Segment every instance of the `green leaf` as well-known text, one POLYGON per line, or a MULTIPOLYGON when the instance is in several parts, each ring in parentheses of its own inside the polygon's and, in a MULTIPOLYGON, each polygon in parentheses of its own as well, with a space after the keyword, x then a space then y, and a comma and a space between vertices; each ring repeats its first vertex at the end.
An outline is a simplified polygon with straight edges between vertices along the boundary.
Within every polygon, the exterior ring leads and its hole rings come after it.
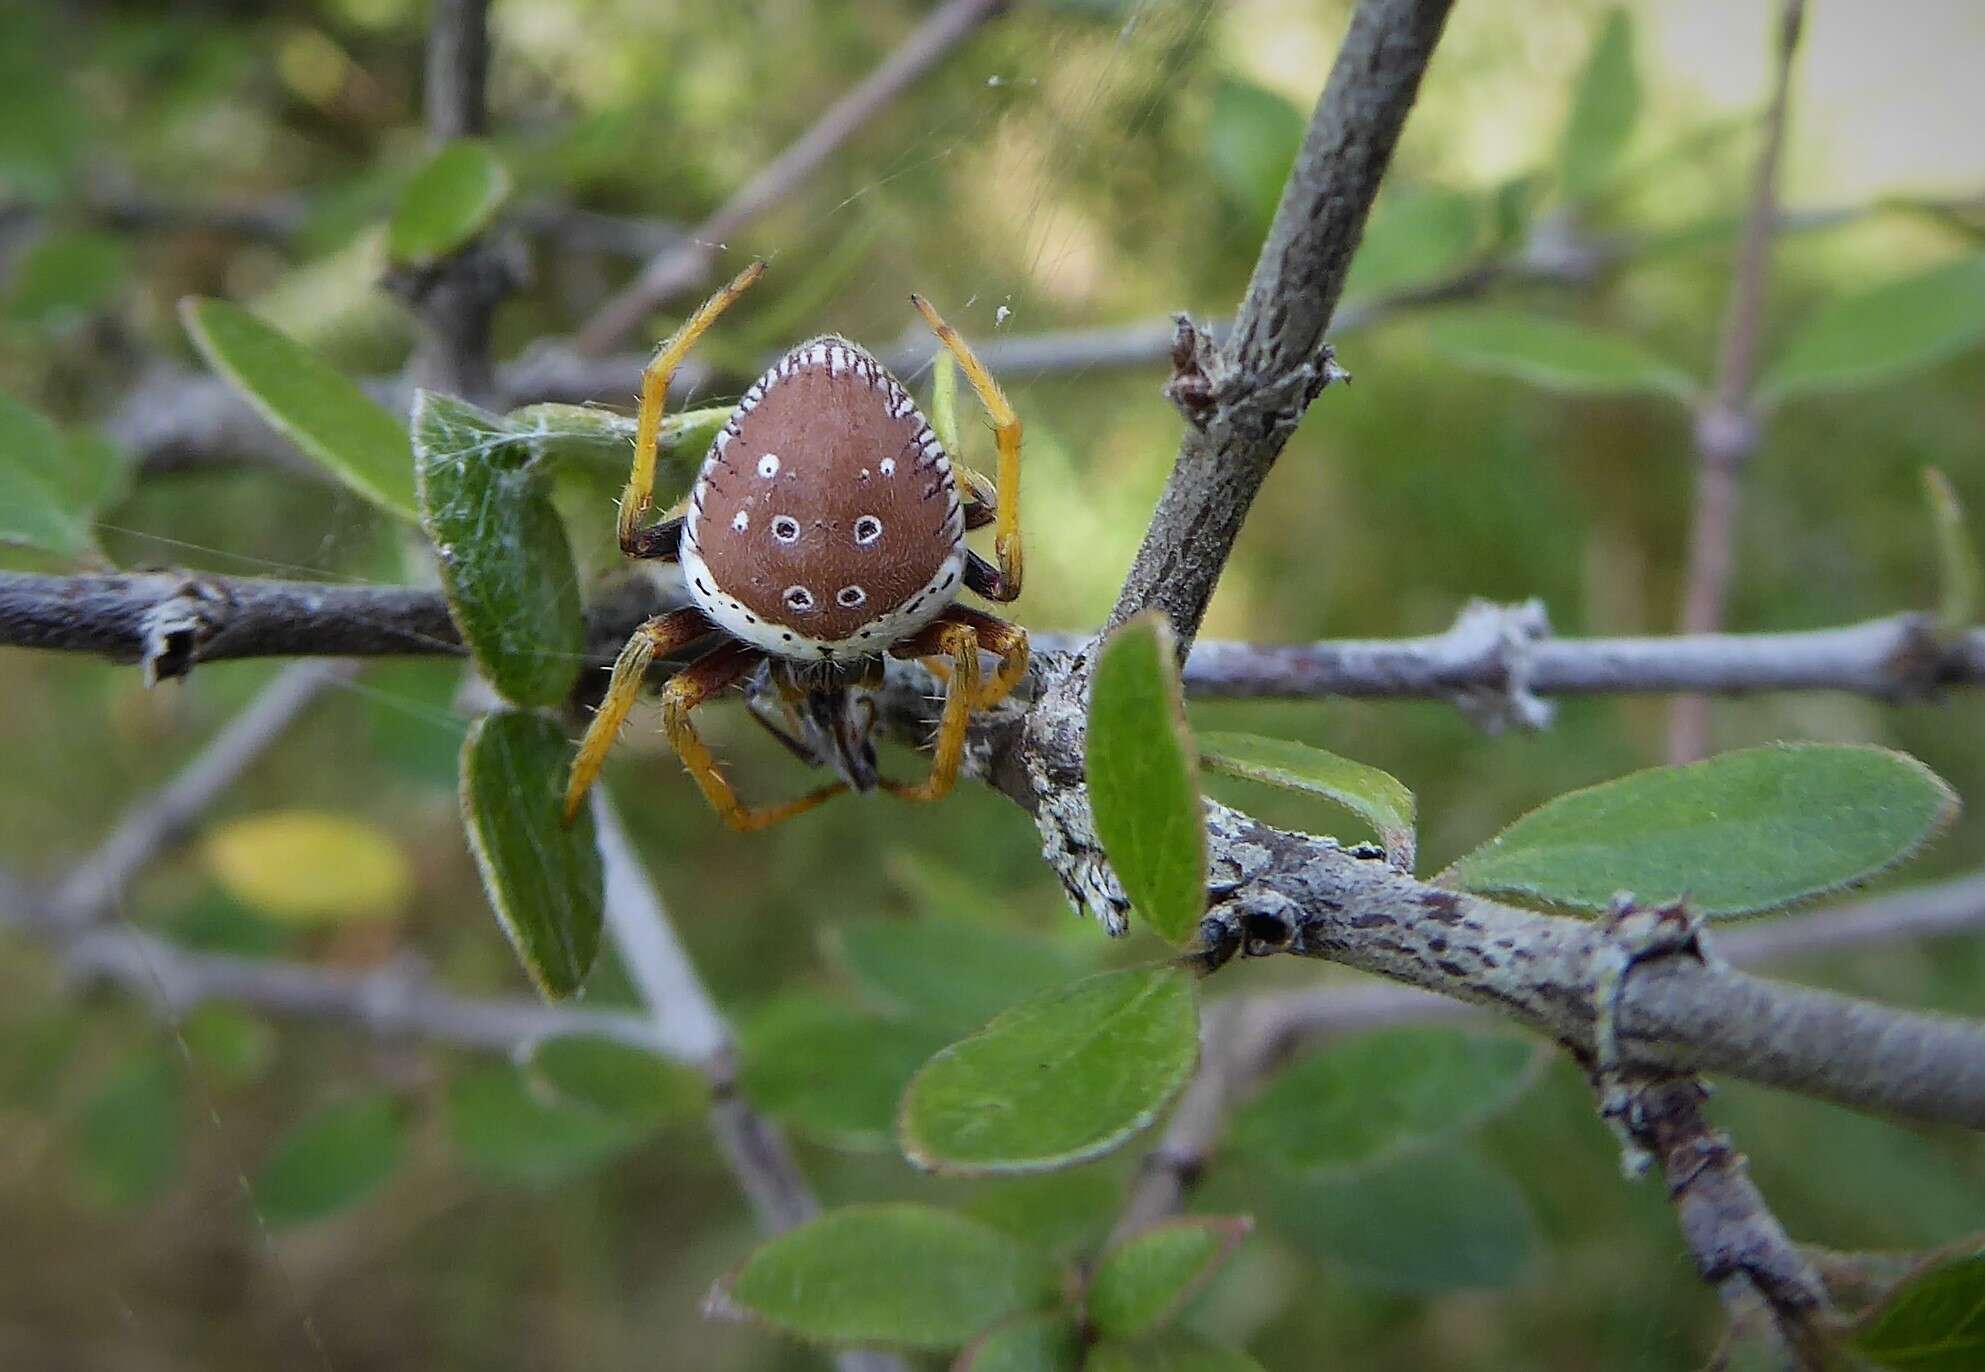
POLYGON ((1448 869, 1439 879, 1462 890, 1523 896, 1596 912, 1623 890, 1649 905, 1685 899, 1691 909, 1712 917, 1755 913, 1842 888, 1901 862, 1955 817, 1958 798, 1942 780, 1912 757, 1872 746, 1775 745, 1724 754, 1699 763, 1650 769, 1558 797, 1528 814, 1448 869))
POLYGON ((1216 732, 1199 735, 1202 766, 1214 771, 1316 796, 1345 807, 1372 826, 1394 865, 1409 872, 1414 862, 1416 802, 1412 792, 1386 772, 1301 743, 1240 733, 1216 732))
POLYGON ((181 1021, 180 1034, 191 1057, 214 1079, 227 1086, 245 1086, 263 1079, 274 1064, 278 1054, 278 1036, 266 1021, 234 1006, 217 1002, 198 1007, 181 1021))
POLYGON ((1938 554, 1939 577, 1938 630, 1947 640, 1961 634, 1978 621, 1981 600, 1985 600, 1985 576, 1965 525, 1964 509, 1946 475, 1934 468, 1925 468, 1924 475, 1938 554))
POLYGON ((939 349, 932 366, 931 423, 945 451, 956 457, 962 453, 958 425, 958 370, 948 349, 939 349))
POLYGON ((1105 1339, 1092 1348, 1084 1365, 1084 1372, 1262 1372, 1261 1365, 1242 1351, 1208 1341, 1197 1335, 1182 1331, 1170 1331, 1153 1338, 1135 1341, 1105 1339))
POLYGON ((1155 931, 1176 944, 1193 934, 1205 913, 1207 865, 1204 808, 1199 789, 1192 737, 1185 724, 1173 633, 1162 614, 1152 610, 1125 623, 1103 644, 1094 669, 1089 710, 1087 780, 1096 828, 1111 864, 1136 910, 1155 931))
POLYGON ((23 545, 65 557, 77 557, 94 548, 87 477, 75 464, 75 455, 55 425, 33 410, 0 393, 0 542, 23 545))
MULTIPOLYGON (((527 441, 533 462, 556 472, 576 471, 598 476, 611 483, 616 492, 628 477, 636 431, 636 419, 592 406, 547 402, 522 407, 507 416, 507 424, 527 441)), ((712 407, 664 415, 657 436, 657 503, 667 506, 678 489, 686 489, 703 457, 731 414, 731 407, 712 407)))
POLYGON ((1049 1259, 997 1230, 948 1211, 912 1204, 881 1204, 836 1209, 763 1245, 713 1293, 712 1307, 723 1313, 744 1312, 809 1341, 832 1344, 877 1344, 942 1350, 961 1346, 995 1322, 1050 1302, 1059 1276, 1049 1259))
POLYGON ((816 996, 799 994, 781 997, 753 1018, 742 1034, 741 1091, 762 1110, 817 1141, 850 1150, 883 1150, 890 1146, 898 1101, 915 1072, 943 1042, 943 1035, 927 1027, 859 1013, 816 996))
POLYGON ((603 874, 590 810, 582 809, 569 829, 560 823, 561 795, 575 751, 552 721, 533 713, 507 712, 482 718, 467 734, 461 756, 460 804, 468 839, 492 907, 530 977, 547 999, 558 1000, 581 987, 597 955, 603 916, 603 874))
POLYGON ((1175 1318, 1181 1308, 1227 1260, 1252 1230, 1252 1221, 1245 1217, 1192 1216, 1154 1224, 1130 1236, 1102 1255, 1085 1295, 1088 1320, 1105 1336, 1128 1338, 1141 1335, 1175 1318))
POLYGON ((1391 1290, 1422 1293, 1513 1285, 1528 1276, 1537 1246, 1535 1225, 1523 1195, 1505 1173, 1490 1168, 1471 1153, 1454 1148, 1407 1153, 1384 1165, 1344 1178, 1297 1180, 1277 1188, 1277 1204, 1263 1211, 1263 1220, 1301 1248, 1364 1283, 1391 1290))
POLYGON ((708 1088, 703 1076, 687 1066, 640 1047, 597 1036, 563 1035, 539 1041, 530 1050, 523 1067, 533 1084, 554 1104, 592 1110, 608 1117, 648 1125, 697 1115, 708 1105, 708 1088))
POLYGON ((424 391, 416 397, 413 424, 422 525, 438 551, 440 576, 452 615, 479 666, 505 698, 524 706, 561 703, 577 678, 585 641, 577 574, 565 530, 551 502, 547 473, 530 460, 530 447, 510 424, 458 399, 424 391))
POLYGON ((176 1176, 186 1150, 181 1067, 161 1050, 136 1055, 118 1068, 85 1105, 80 1118, 75 1161, 95 1200, 111 1208, 135 1207, 152 1199, 176 1176))
POLYGON ((1637 394, 1666 395, 1688 402, 1696 392, 1695 383, 1681 370, 1628 337, 1515 309, 1480 307, 1446 313, 1431 322, 1429 338, 1435 348, 1465 367, 1511 378, 1549 390, 1575 394, 1637 394))
POLYGON ((864 920, 833 928, 828 937, 828 953, 883 1007, 945 1030, 962 1033, 982 1026, 996 1014, 1028 996, 1074 979, 1083 968, 1074 956, 1044 939, 947 916, 908 920, 864 920))
POLYGON ((1905 1281, 1850 1337, 1850 1346, 1879 1366, 1901 1372, 1970 1372, 1985 1365, 1985 1248, 1966 1256, 1944 1262, 1905 1281))
POLYGON ((1277 209, 1285 182, 1300 150, 1306 128, 1305 114, 1279 95, 1240 79, 1226 78, 1216 88, 1206 143, 1210 165, 1219 186, 1257 225, 1268 225, 1277 209))
POLYGON ((257 1212, 271 1227, 282 1228, 324 1219, 362 1203, 383 1186, 401 1164, 405 1147, 399 1107, 390 1096, 380 1093, 321 1108, 282 1135, 252 1187, 257 1212))
POLYGON ((1233 1145, 1293 1169, 1318 1172, 1361 1168, 1478 1124, 1513 1101, 1529 1081, 1536 1049, 1522 1040, 1436 1027, 1407 1027, 1364 1034, 1307 1057, 1278 1073, 1264 1092, 1243 1109, 1234 1122, 1233 1145))
POLYGON ((67 229, 45 233, 20 255, 12 271, 6 314, 13 319, 46 327, 57 327, 98 312, 113 300, 130 275, 132 253, 123 239, 109 234, 67 229))
POLYGON ((963 1352, 951 1372, 1082 1372, 1083 1348, 1079 1331, 1067 1316, 1056 1314, 1028 1314, 1012 1318, 992 1328, 963 1352))
POLYGON ((1889 282, 1824 306, 1798 331, 1758 384, 1761 403, 1773 403, 1803 395, 1869 385, 1933 364, 1971 348, 1985 338, 1985 254, 1889 282))
POLYGON ((407 186, 387 228, 390 257, 397 264, 423 265, 452 254, 487 228, 509 194, 511 183, 507 168, 486 144, 472 139, 453 142, 436 153, 407 186))
POLYGON ((1479 252, 1487 225, 1487 207, 1479 194, 1436 187, 1389 195, 1381 203, 1358 246, 1344 289, 1346 298, 1354 301, 1430 282, 1463 269, 1479 252))
POLYGON ((1621 8, 1608 11, 1593 45, 1575 91, 1560 150, 1559 163, 1563 199, 1573 204, 1585 203, 1603 189, 1631 138, 1639 115, 1641 92, 1634 57, 1634 36, 1628 14, 1621 8))
POLYGON ((212 370, 229 382, 262 418, 372 505, 410 521, 417 518, 414 472, 406 432, 401 422, 352 381, 285 334, 237 305, 219 300, 190 297, 180 303, 181 316, 190 337, 212 370))
POLYGON ((998 1016, 984 1030, 938 1053, 913 1079, 903 1099, 899 1135, 904 1154, 920 1168, 963 1174, 1023 1173, 1072 1166, 1112 1151, 1149 1126, 1183 1086, 1197 1058, 1198 1040, 1194 988, 1189 974, 1173 965, 1103 973, 1042 994, 998 1016))
POLYGON ((491 1183, 548 1189, 593 1169, 630 1147, 649 1131, 640 1123, 541 1100, 517 1071, 504 1065, 464 1070, 448 1084, 447 1119, 450 1135, 466 1168, 491 1183))

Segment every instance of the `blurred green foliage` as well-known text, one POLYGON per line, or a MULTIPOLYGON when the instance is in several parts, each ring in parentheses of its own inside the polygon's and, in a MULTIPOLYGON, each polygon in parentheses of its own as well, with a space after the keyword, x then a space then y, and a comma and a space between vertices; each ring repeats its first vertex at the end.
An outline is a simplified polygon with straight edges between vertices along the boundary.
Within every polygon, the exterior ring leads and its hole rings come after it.
MULTIPOLYGON (((699 1318, 709 1283, 755 1247, 746 1206, 683 1098, 647 1110, 599 1098, 587 1063, 514 1065, 207 1009, 173 1032, 132 1003, 76 996, 35 946, 0 944, 0 1226, 8 1235, 0 1362, 52 1366, 86 1340, 108 1365, 307 1366, 314 1329, 340 1367, 813 1366, 776 1338, 699 1318)), ((1402 314, 1338 340, 1357 385, 1331 391, 1290 445, 1221 585, 1208 632, 1276 640, 1436 632, 1468 596, 1544 598, 1560 633, 1659 633, 1672 626, 1691 481, 1689 416, 1669 398, 1710 374, 1751 148, 1742 122, 1714 111, 1646 34, 1657 5, 1458 12, 1354 269, 1348 303, 1436 282, 1562 229, 1645 242, 1626 263, 1574 284, 1515 272, 1462 313, 1402 314), (1572 373, 1567 395, 1512 383, 1572 373)), ((292 0, 267 7, 0 7, 0 440, 87 480, 0 484, 0 564, 49 570, 89 560, 373 582, 427 577, 399 522, 347 488, 262 468, 129 472, 96 433, 156 359, 198 366, 173 307, 188 294, 232 299, 348 377, 397 369, 415 329, 379 281, 389 220, 432 153, 418 117, 424 7, 413 0, 292 0), (111 213, 139 200, 185 212, 260 206, 286 227, 254 234, 111 213)), ((906 292, 926 291, 970 338, 1230 310, 1240 295, 1346 7, 1067 0, 1015 6, 855 139, 816 179, 727 246, 772 257, 775 270, 706 342, 714 405, 738 391, 765 351, 827 328, 882 346, 907 329, 906 292)), ((1028 820, 977 786, 927 811, 841 802, 769 835, 732 835, 709 813, 639 716, 608 778, 700 969, 744 1032, 744 1091, 788 1126, 825 1202, 946 1206, 1061 1264, 1096 1255, 1135 1158, 1019 1181, 922 1176, 887 1147, 901 1085, 937 1046, 1076 970, 1164 953, 1141 931, 1121 950, 1068 914, 1028 820)), ((1208 1170, 1201 1205, 1260 1224, 1165 1337, 1242 1344, 1267 1367, 1458 1369, 1690 1369, 1707 1356, 1719 1312, 1686 1263, 1659 1186, 1625 1184, 1582 1075, 1562 1061, 1489 1122, 1339 1177, 1261 1158, 1259 1120, 1208 1170)), ((1897 181, 1878 208, 1779 240, 1764 345, 1775 410, 1748 470, 1733 626, 1807 628, 1939 603, 1938 566, 1918 472, 1939 466, 1963 510, 1985 509, 1985 387, 1979 387, 1978 228, 1897 181)), ((695 223, 894 45, 925 5, 707 6, 498 2, 492 148, 514 183, 510 202, 695 223)), ((456 809, 456 663, 375 664, 247 775, 214 822, 299 806, 366 817, 403 845, 419 894, 396 919, 299 930, 219 889, 193 849, 167 857, 131 891, 118 916, 196 949, 363 968, 415 948, 462 993, 516 993, 524 983, 489 914, 456 809)), ((0 867, 54 878, 269 680, 273 664, 226 664, 149 694, 126 667, 16 652, 0 655, 0 867)), ((1294 739, 1385 769, 1414 791, 1430 871, 1551 797, 1658 761, 1664 701, 1568 700, 1548 733, 1484 738, 1443 702, 1214 703, 1190 707, 1193 726, 1294 739)), ((1028 428, 1029 626, 1089 629, 1106 613, 1176 444, 1157 370, 1008 378, 1028 428)), ((1985 1152, 1976 1141, 1733 1086, 1714 1102, 1794 1235, 1840 1248, 1921 1247, 1985 1227, 1985 1152)), ((1785 738, 1875 743, 1913 753, 1974 802, 1910 879, 1974 867, 1985 846, 1985 705, 1958 693, 1898 708, 1832 694, 1766 695, 1717 707, 1719 748, 1785 738)), ((1798 974, 1863 995, 1977 1012, 1985 942, 1953 939, 1803 965, 1798 974)), ((501 356, 577 327, 631 262, 536 234, 531 282, 496 321, 501 356)), ((581 570, 551 588, 565 603, 610 566, 613 475, 560 501, 581 570)), ((752 790, 797 786, 790 759, 731 710, 706 728, 752 790)), ((1836 204, 1826 156, 1799 121, 1835 94, 1815 81, 1794 104, 1792 201, 1836 204)), ((1314 800, 1215 775, 1209 791, 1279 824, 1316 827, 1314 800)), ((1204 990, 1352 980, 1325 967, 1236 966, 1204 990)), ((602 953, 586 1003, 632 1004, 625 973, 602 953)), ((1714 44, 1764 56, 1766 24, 1730 17, 1714 44)), ((968 410, 964 446, 982 462, 991 445, 968 410)), ((1013 1334, 1053 1345, 1052 1321, 1013 1334)))

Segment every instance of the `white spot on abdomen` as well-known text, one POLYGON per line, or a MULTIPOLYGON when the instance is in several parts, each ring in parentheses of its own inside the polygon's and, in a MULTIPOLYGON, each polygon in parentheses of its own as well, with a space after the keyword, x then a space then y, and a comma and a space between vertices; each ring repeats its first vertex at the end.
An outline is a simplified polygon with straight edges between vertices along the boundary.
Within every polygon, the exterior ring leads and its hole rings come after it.
POLYGON ((770 479, 776 476, 780 469, 780 457, 774 453, 765 453, 759 460, 757 464, 757 473, 761 478, 770 479))

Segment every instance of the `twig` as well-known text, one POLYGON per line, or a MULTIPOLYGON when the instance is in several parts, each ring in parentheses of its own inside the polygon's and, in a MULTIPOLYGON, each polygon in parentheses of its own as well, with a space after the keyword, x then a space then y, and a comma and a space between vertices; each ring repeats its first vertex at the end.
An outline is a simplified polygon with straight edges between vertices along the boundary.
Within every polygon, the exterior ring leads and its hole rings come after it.
MULTIPOLYGON (((1121 1235, 1175 1212, 1211 1161, 1228 1112, 1286 1058, 1343 1036, 1398 1026, 1484 1018, 1484 1010, 1435 994, 1387 983, 1247 993, 1213 1001, 1207 1008, 1202 1065, 1174 1113, 1160 1144, 1146 1157, 1117 1230, 1121 1235)), ((1853 949, 1922 938, 1975 932, 1985 927, 1985 872, 1821 911, 1741 925, 1716 939, 1717 952, 1736 966, 1777 966, 1853 949)))
MULTIPOLYGON (((604 869, 607 930, 651 1018, 655 1038, 674 1055, 698 1066, 712 1085, 711 1128, 720 1153, 745 1194, 763 1232, 778 1233, 812 1219, 821 1209, 780 1130, 748 1102, 736 1087, 736 1052, 731 1033, 677 938, 651 878, 630 843, 616 811, 602 790, 596 790, 593 808, 604 869)), ((835 1356, 841 1372, 902 1372, 905 1364, 891 1355, 848 1350, 835 1356)))
POLYGON ((1182 653, 1194 636, 1253 499, 1309 403, 1333 375, 1324 336, 1371 206, 1444 24, 1449 0, 1363 0, 1356 9, 1285 188, 1228 345, 1220 348, 1182 322, 1172 394, 1189 421, 1171 474, 1109 621, 1114 624, 1147 607, 1161 607, 1177 629, 1182 653))
POLYGON ((706 277, 726 239, 801 186, 847 140, 1005 5, 1006 0, 946 0, 868 75, 834 102, 806 132, 690 232, 683 244, 651 260, 629 284, 607 300, 574 339, 578 352, 597 357, 636 333, 648 316, 680 291, 691 289, 706 277))
POLYGON ((1822 1372, 1830 1365, 1825 1324, 1833 1306, 1817 1271, 1772 1213, 1728 1137, 1710 1126, 1703 1112, 1705 1089, 1690 1076, 1656 1076, 1634 1084, 1628 1110, 1630 1133, 1659 1164, 1682 1234, 1703 1280, 1715 1290, 1733 1316, 1742 1318, 1754 1303, 1762 1302, 1783 1347, 1799 1368, 1822 1372))
MULTIPOLYGON (((1697 487, 1689 557, 1685 573, 1681 626, 1684 633, 1710 633, 1721 628, 1734 561, 1741 473, 1760 442, 1760 419, 1751 401, 1777 212, 1777 184, 1786 131, 1792 66, 1803 23, 1803 0, 1782 0, 1773 93, 1763 119, 1763 135, 1726 318, 1714 391, 1696 418, 1697 487)), ((1671 705, 1668 756, 1675 763, 1703 757, 1709 746, 1709 702, 1701 696, 1683 696, 1671 705)))
POLYGON ((47 901, 48 917, 64 929, 76 929, 104 918, 137 875, 223 794, 277 740, 327 687, 349 680, 354 674, 353 665, 336 661, 299 663, 285 669, 165 786, 135 803, 94 851, 68 874, 47 901))
MULTIPOLYGON (((1467 699, 1479 713, 1483 697, 1509 692, 1514 678, 1530 696, 1707 691, 1726 694, 1836 689, 1888 700, 1917 698, 1937 688, 1985 685, 1985 628, 1940 645, 1923 615, 1903 614, 1844 627, 1795 632, 1634 638, 1551 639, 1482 632, 1482 611, 1472 610, 1447 634, 1388 640, 1341 640, 1279 645, 1210 640, 1196 645, 1184 671, 1188 693, 1199 699, 1344 697, 1467 699)), ((162 666, 165 676, 205 663, 266 656, 462 655, 461 641, 439 592, 425 589, 158 572, 69 576, 0 572, 0 646, 87 652, 126 662, 141 660, 160 605, 192 604, 198 613, 183 654, 162 666)), ((609 664, 635 623, 661 607, 659 600, 633 595, 618 603, 597 602, 588 631, 589 662, 609 664)), ((1087 639, 1043 632, 1032 639, 1043 656, 1075 652, 1087 639)), ((923 687, 910 669, 896 668, 907 688, 923 687)))
MULTIPOLYGON (((424 339, 407 366, 414 383, 488 404, 496 398, 496 384, 490 356, 490 329, 497 307, 514 288, 521 273, 510 252, 489 235, 481 235, 432 265, 398 267, 388 273, 384 284, 407 303, 424 328, 424 339)), ((435 0, 428 37, 424 102, 430 140, 436 146, 486 132, 488 122, 486 90, 489 55, 487 24, 488 0, 435 0)))

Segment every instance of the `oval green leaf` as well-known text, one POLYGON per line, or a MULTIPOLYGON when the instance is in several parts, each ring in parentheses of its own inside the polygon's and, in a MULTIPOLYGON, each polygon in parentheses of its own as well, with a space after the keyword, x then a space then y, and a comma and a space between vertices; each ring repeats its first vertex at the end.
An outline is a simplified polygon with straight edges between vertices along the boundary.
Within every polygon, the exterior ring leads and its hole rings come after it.
POLYGON ((909 1080, 946 1038, 939 1030, 856 1012, 814 995, 796 994, 780 998, 752 1019, 741 1036, 740 1089, 761 1110, 820 1143, 851 1150, 883 1150, 891 1144, 897 1105, 909 1080))
POLYGON ((1152 610, 1123 624, 1102 646, 1092 676, 1087 755, 1087 783, 1097 831, 1110 862, 1136 910, 1155 931, 1177 945, 1196 932, 1206 908, 1206 849, 1204 804, 1199 789, 1192 737, 1185 724, 1173 633, 1162 614, 1152 610))
POLYGON ((1510 1178, 1465 1150, 1448 1148, 1410 1153, 1352 1177, 1295 1180, 1278 1189, 1278 1204, 1263 1212, 1263 1223, 1355 1281, 1385 1289, 1421 1293, 1514 1285, 1529 1276, 1538 1246, 1536 1227, 1525 1197, 1510 1178))
POLYGON ((1101 1256, 1084 1299, 1089 1320, 1103 1335, 1130 1339, 1171 1321, 1188 1300, 1220 1269, 1252 1230, 1252 1221, 1245 1217, 1192 1216, 1154 1224, 1128 1237, 1101 1256))
POLYGON ((452 615, 479 666, 503 697, 522 705, 555 705, 568 695, 580 669, 584 628, 577 573, 564 527, 551 502, 546 474, 530 460, 530 447, 510 424, 461 400, 423 390, 416 399, 413 425, 422 525, 438 551, 442 583, 452 615))
POLYGON ((1261 1364, 1244 1352, 1183 1331, 1170 1331, 1152 1338, 1135 1341, 1107 1339, 1092 1347, 1083 1372, 1262 1372, 1261 1364))
POLYGON ((1213 178, 1233 203, 1259 225, 1267 226, 1276 211, 1286 179, 1301 147, 1306 128, 1306 116, 1284 97, 1250 82, 1229 78, 1221 81, 1214 95, 1206 142, 1213 178))
POLYGON ((1985 575, 1965 524, 1964 508, 1948 478, 1937 468, 1925 468, 1924 477, 1938 555, 1939 587, 1937 614, 1939 632, 1948 640, 1962 633, 1978 621, 1981 603, 1985 601, 1985 575))
POLYGON ((1301 1172, 1330 1172, 1364 1167, 1476 1125, 1512 1102, 1529 1082, 1536 1057, 1535 1046, 1521 1040, 1435 1027, 1410 1027, 1367 1033, 1302 1059, 1277 1074, 1265 1091, 1239 1113, 1232 1128, 1234 1146, 1301 1172))
POLYGON ((1566 201, 1577 205, 1594 197, 1604 187, 1634 131, 1639 114, 1641 93, 1634 57, 1633 29, 1626 11, 1615 7, 1606 15, 1576 87, 1561 146, 1559 161, 1561 193, 1566 201))
POLYGON ((1760 401, 1775 402, 1803 395, 1870 385, 1905 372, 1926 367, 1972 347, 1985 338, 1985 256, 1975 256, 1887 283, 1823 306, 1794 337, 1782 355, 1768 369, 1759 386, 1760 401))
POLYGON ((1985 1248, 1935 1266, 1906 1280, 1855 1330, 1849 1341, 1854 1350, 1881 1367, 1901 1372, 1971 1372, 1985 1365, 1985 1248))
POLYGON ((949 1173, 990 1174, 1042 1171, 1077 1165, 1115 1149, 1149 1126, 1183 1086, 1197 1058, 1199 1027, 1191 975, 1170 965, 1099 974, 1035 997, 996 1017, 984 1030, 938 1053, 913 1079, 903 1099, 898 1135, 905 1155, 917 1166, 949 1173))
POLYGON ((1027 1314, 1005 1321, 984 1334, 960 1355, 951 1372, 1081 1372, 1083 1365, 1083 1347, 1079 1331, 1067 1316, 1055 1314, 1027 1314))
POLYGON ((1489 220, 1489 206, 1479 194, 1442 187, 1429 187, 1406 192, 1395 191, 1382 199, 1358 246, 1344 289, 1346 298, 1355 301, 1423 285, 1462 270, 1480 252, 1489 220))
POLYGON ((1084 969, 1072 954, 1042 938, 954 918, 927 917, 913 920, 864 920, 840 926, 829 934, 828 953, 879 1006, 953 1033, 970 1032, 1026 997, 1073 980, 1084 969))
POLYGON ((422 266, 453 253, 486 229, 509 194, 511 182, 506 166, 485 143, 472 139, 455 141, 437 152, 406 186, 388 227, 389 254, 396 264, 422 266))
POLYGON ((1444 314, 1429 325, 1431 345, 1461 365, 1558 392, 1578 394, 1655 394, 1690 401, 1697 389, 1689 375, 1628 337, 1569 322, 1512 309, 1481 308, 1444 314))
POLYGON ((942 1209, 900 1203, 849 1207, 832 1211, 761 1246, 713 1292, 708 1307, 718 1314, 748 1314, 809 1341, 828 1344, 879 1344, 911 1348, 959 1348, 998 1321, 1048 1304, 1057 1289, 1058 1273, 1046 1256, 986 1225, 942 1209))
POLYGON ((448 1084, 447 1125, 454 1146, 466 1169, 489 1183, 548 1189, 600 1166, 644 1137, 649 1130, 642 1123, 544 1100, 518 1071, 507 1066, 486 1066, 464 1070, 448 1084))
POLYGON ((1198 736, 1202 765, 1211 770, 1323 798, 1348 809, 1373 826, 1393 865, 1405 871, 1412 870, 1415 852, 1416 801, 1412 792, 1386 772, 1298 742, 1230 732, 1212 732, 1198 736))
POLYGON ((603 914, 603 876, 591 811, 582 809, 570 829, 560 823, 560 798, 575 751, 551 720, 532 713, 508 712, 479 719, 465 739, 461 756, 460 803, 467 836, 492 907, 532 981, 549 1000, 571 995, 584 981, 597 955, 603 914))
POLYGON ((79 455, 51 422, 29 407, 0 394, 0 542, 21 545, 65 557, 76 557, 92 551, 94 542, 90 513, 94 501, 88 476, 78 461, 79 455))
POLYGON ((379 1094, 333 1104, 314 1113, 283 1134, 252 1187, 257 1214, 274 1229, 325 1219, 364 1201, 384 1185, 400 1164, 405 1151, 400 1109, 390 1096, 379 1094))
POLYGON ((525 1059, 524 1069, 534 1085, 553 1103, 597 1112, 608 1117, 647 1125, 694 1116, 708 1104, 707 1081, 690 1067, 634 1045, 592 1035, 564 1035, 536 1042, 525 1059))
POLYGON ((181 316, 190 337, 212 370, 229 382, 262 418, 372 505, 410 521, 417 519, 414 471, 406 430, 400 421, 353 382, 284 333, 245 310, 226 301, 190 297, 180 303, 181 316))
POLYGON ((1880 747, 1837 745, 1774 745, 1723 754, 1699 763, 1650 769, 1558 797, 1528 814, 1441 874, 1443 883, 1467 890, 1532 898, 1579 909, 1602 910, 1617 892, 1628 891, 1646 905, 1685 899, 1691 909, 1712 917, 1768 911, 1850 885, 1903 861, 1956 816, 1955 792, 1918 760, 1880 747))
POLYGON ((79 1120, 74 1161, 94 1200, 110 1208, 132 1208, 154 1199, 175 1178, 185 1154, 186 1142, 182 1065, 160 1050, 142 1052, 122 1064, 84 1105, 79 1120))

